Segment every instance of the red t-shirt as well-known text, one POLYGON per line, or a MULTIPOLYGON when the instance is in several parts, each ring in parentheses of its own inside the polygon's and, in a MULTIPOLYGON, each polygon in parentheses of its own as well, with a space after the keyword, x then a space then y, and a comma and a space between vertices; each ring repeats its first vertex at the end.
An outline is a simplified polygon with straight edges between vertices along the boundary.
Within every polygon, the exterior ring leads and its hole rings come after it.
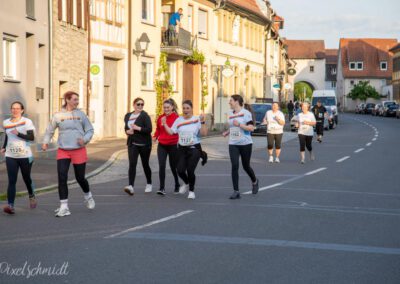
POLYGON ((171 135, 167 133, 163 125, 162 124, 161 119, 166 116, 167 117, 166 124, 171 128, 175 121, 179 116, 174 112, 167 116, 164 114, 159 117, 157 121, 156 132, 155 130, 154 137, 158 140, 160 144, 165 145, 175 145, 177 144, 179 139, 178 134, 171 135))

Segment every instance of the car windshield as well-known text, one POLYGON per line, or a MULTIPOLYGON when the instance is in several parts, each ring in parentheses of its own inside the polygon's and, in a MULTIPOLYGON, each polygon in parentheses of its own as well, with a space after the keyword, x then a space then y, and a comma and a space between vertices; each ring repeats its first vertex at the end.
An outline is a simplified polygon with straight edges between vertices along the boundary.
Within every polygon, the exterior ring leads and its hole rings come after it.
POLYGON ((391 105, 395 105, 395 102, 385 102, 384 105, 384 107, 387 107, 391 105))
POLYGON ((263 121, 263 117, 264 118, 267 111, 272 109, 272 108, 271 104, 252 104, 253 111, 255 115, 256 119, 256 121, 260 122, 263 121))
POLYGON ((316 105, 319 99, 321 101, 322 105, 327 106, 333 106, 337 105, 335 103, 335 97, 314 97, 312 101, 312 105, 316 105))
POLYGON ((399 106, 396 104, 391 104, 393 105, 389 105, 388 108, 393 109, 397 109, 399 106))

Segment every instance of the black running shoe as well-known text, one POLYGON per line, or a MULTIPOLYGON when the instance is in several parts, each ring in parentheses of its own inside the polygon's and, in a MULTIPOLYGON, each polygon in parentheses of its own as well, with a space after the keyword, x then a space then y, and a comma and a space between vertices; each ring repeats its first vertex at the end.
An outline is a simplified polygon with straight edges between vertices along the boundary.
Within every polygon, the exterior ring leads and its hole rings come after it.
POLYGON ((179 194, 180 184, 176 184, 178 185, 175 185, 174 194, 179 194))
POLYGON ((231 195, 229 199, 233 199, 231 200, 236 199, 240 199, 241 197, 239 191, 234 191, 232 195, 231 195))
POLYGON ((259 190, 259 183, 258 178, 255 184, 252 184, 252 194, 257 194, 259 190))
POLYGON ((162 196, 166 195, 165 189, 159 189, 157 192, 158 195, 162 195, 162 196))

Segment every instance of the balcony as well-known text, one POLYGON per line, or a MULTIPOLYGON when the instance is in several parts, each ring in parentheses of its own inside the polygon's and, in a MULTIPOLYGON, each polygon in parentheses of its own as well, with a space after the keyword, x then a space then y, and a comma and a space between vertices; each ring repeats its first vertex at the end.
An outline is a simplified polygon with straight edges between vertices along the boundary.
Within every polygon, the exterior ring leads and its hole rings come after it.
POLYGON ((178 35, 168 30, 162 31, 162 35, 161 52, 167 53, 169 58, 174 59, 181 59, 186 56, 192 56, 191 41, 191 33, 187 30, 180 28, 178 35))

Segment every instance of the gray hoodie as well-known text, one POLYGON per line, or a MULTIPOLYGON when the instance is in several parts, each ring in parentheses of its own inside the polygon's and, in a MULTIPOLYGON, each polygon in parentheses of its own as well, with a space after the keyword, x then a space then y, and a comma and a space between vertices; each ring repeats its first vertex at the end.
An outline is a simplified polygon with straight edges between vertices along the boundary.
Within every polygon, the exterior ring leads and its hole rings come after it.
POLYGON ((89 143, 94 133, 93 127, 88 118, 82 111, 78 109, 71 111, 67 111, 66 109, 62 109, 61 112, 55 113, 51 121, 46 130, 43 143, 48 145, 57 127, 59 129, 58 144, 59 148, 67 150, 78 149, 82 147, 78 144, 78 139, 82 138, 85 144, 89 143))

